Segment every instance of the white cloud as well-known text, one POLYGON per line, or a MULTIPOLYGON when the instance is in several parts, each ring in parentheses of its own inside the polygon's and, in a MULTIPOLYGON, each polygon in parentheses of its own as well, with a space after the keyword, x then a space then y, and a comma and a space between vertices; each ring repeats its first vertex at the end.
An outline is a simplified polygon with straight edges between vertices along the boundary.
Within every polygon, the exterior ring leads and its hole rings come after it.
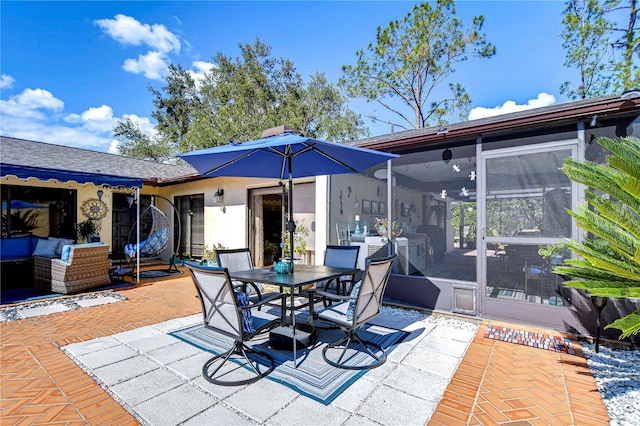
POLYGON ((141 117, 134 114, 126 114, 122 116, 122 120, 129 119, 140 128, 143 133, 149 136, 154 136, 158 133, 148 117, 141 117))
POLYGON ((116 140, 112 140, 107 151, 108 152, 114 154, 119 154, 118 148, 119 142, 116 140))
POLYGON ((148 79, 161 80, 163 75, 165 75, 168 67, 168 58, 163 53, 155 51, 151 51, 144 55, 139 55, 137 59, 126 59, 123 65, 123 70, 137 74, 143 73, 148 79))
POLYGON ((43 120, 46 117, 42 110, 50 110, 54 112, 61 111, 64 107, 64 103, 60 100, 56 98, 48 91, 41 89, 25 89, 22 93, 12 96, 7 100, 0 100, 0 109, 3 115, 22 117, 39 120, 43 120))
MULTIPOLYGON (((113 110, 109 105, 103 105, 89 108, 81 113, 70 113, 64 114, 64 102, 57 98, 50 92, 43 89, 26 89, 22 93, 13 96, 6 100, 0 100, 0 134, 7 136, 62 145, 109 152, 117 153, 117 142, 113 138, 111 132, 118 118, 114 117, 113 110)), ((124 115, 122 119, 129 118, 140 126, 141 130, 147 134, 152 135, 156 133, 155 129, 149 118, 135 115, 124 115)))
POLYGON ((82 124, 83 127, 88 130, 100 132, 106 132, 111 131, 116 121, 113 116, 113 112, 112 108, 106 105, 103 105, 99 107, 92 107, 80 114, 69 114, 64 117, 64 121, 75 124, 82 124))
POLYGON ((57 122, 35 121, 26 117, 4 117, 0 126, 1 133, 6 136, 55 144, 95 150, 104 152, 113 138, 105 137, 100 134, 82 127, 74 127, 57 122))
POLYGON ((150 48, 148 52, 138 55, 137 59, 129 58, 124 61, 123 70, 138 74, 144 74, 148 79, 161 80, 166 73, 169 61, 168 53, 173 52, 179 53, 181 46, 179 38, 167 29, 163 24, 142 24, 134 18, 125 15, 119 14, 113 19, 100 19, 93 22, 115 40, 125 46, 146 46, 150 48))
POLYGON ((192 66, 193 69, 187 71, 194 80, 196 85, 196 87, 200 87, 205 78, 206 74, 210 72, 211 68, 215 67, 215 64, 209 62, 203 61, 193 61, 192 66))
POLYGON ((153 49, 161 52, 180 51, 180 40, 163 25, 159 24, 150 25, 141 23, 134 18, 121 14, 117 14, 114 19, 105 19, 93 21, 115 40, 124 45, 135 45, 133 46, 145 45, 153 49))
POLYGON ((0 89, 5 89, 10 88, 12 87, 15 80, 14 78, 6 74, 2 74, 1 76, 0 74, 0 89))
POLYGON ((552 95, 542 92, 538 94, 537 98, 528 100, 526 104, 516 104, 513 100, 506 101, 503 105, 492 108, 478 107, 472 109, 469 115, 469 119, 472 120, 504 114, 520 111, 536 108, 552 105, 556 102, 556 98, 552 95))

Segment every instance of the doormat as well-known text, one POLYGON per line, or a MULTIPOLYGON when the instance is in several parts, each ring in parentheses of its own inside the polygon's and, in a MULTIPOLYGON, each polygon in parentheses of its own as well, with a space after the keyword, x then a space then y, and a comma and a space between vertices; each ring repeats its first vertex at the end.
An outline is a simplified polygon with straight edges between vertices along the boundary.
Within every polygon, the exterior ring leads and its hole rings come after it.
POLYGON ((488 325, 484 335, 485 338, 538 348, 558 352, 568 353, 572 355, 576 353, 571 340, 569 338, 542 333, 514 329, 498 326, 488 325))

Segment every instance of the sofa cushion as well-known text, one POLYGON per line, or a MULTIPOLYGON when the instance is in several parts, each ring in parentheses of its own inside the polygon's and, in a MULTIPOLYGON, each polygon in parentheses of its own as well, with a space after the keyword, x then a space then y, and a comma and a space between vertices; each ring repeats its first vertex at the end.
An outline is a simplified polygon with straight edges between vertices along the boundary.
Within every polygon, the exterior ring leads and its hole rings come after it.
POLYGON ((33 252, 33 256, 39 256, 54 257, 56 253, 55 252, 59 241, 44 239, 39 239, 33 252))
POLYGON ((60 258, 62 253, 62 249, 64 245, 74 244, 74 240, 72 239, 62 238, 50 237, 47 239, 57 241, 57 244, 55 252, 56 257, 60 258))
POLYGON ((77 247, 96 246, 103 245, 103 243, 101 242, 94 242, 96 243, 74 244, 69 244, 63 245, 61 255, 61 260, 66 263, 69 263, 69 259, 72 246, 73 247, 77 247))
POLYGON ((40 237, 34 236, 23 236, 19 237, 4 238, 0 239, 0 254, 3 260, 11 259, 30 258, 32 255, 37 243, 40 239, 40 237))

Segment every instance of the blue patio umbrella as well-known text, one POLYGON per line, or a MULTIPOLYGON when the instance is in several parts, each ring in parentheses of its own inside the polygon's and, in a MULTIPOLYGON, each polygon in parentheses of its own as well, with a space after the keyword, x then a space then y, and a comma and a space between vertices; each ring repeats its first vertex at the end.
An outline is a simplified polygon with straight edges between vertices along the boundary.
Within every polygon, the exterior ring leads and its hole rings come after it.
MULTIPOLYGON (((26 209, 37 209, 48 208, 48 206, 39 204, 32 203, 20 200, 11 200, 10 206, 11 210, 26 209)), ((3 199, 2 204, 2 209, 5 210, 7 209, 7 201, 3 199)))
MULTIPOLYGON (((199 150, 178 155, 189 163, 203 176, 215 177, 220 176, 289 179, 288 219, 287 228, 290 234, 290 247, 293 248, 295 225, 292 219, 293 193, 292 178, 351 173, 359 173, 382 162, 398 157, 398 155, 349 145, 319 140, 292 133, 287 133, 260 139, 199 150)), ((290 257, 293 265, 293 249, 290 249, 290 257)))

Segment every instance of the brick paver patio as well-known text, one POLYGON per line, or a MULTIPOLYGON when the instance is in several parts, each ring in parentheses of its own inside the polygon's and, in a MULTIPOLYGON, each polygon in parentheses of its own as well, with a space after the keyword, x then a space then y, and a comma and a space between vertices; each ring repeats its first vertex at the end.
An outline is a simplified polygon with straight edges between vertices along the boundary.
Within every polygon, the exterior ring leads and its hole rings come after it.
MULTIPOLYGON (((49 424, 137 424, 136 420, 58 348, 67 344, 108 335, 200 312, 200 305, 190 277, 186 273, 180 277, 116 291, 130 300, 0 324, 1 359, 0 368, 0 425, 49 424)), ((578 345, 576 355, 564 354, 483 338, 486 326, 482 324, 429 423, 434 425, 475 424, 550 424, 608 424, 609 417, 578 345)))

